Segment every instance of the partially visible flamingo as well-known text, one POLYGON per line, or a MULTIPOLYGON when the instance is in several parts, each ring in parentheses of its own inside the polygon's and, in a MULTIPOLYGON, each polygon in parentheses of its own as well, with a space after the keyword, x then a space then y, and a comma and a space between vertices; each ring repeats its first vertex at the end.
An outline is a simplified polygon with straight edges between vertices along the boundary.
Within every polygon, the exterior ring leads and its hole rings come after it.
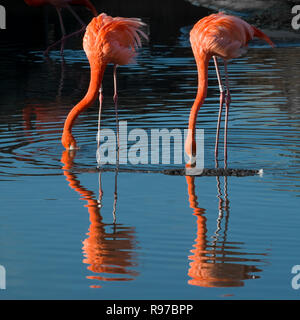
POLYGON ((196 152, 195 131, 197 116, 199 109, 203 104, 207 94, 208 78, 208 69, 209 61, 213 56, 220 90, 220 103, 217 128, 215 150, 215 157, 217 161, 218 154, 219 132, 223 105, 225 99, 225 120, 224 143, 224 157, 225 169, 227 166, 227 138, 228 116, 230 100, 229 84, 227 70, 227 60, 238 57, 246 52, 246 48, 249 41, 256 37, 261 38, 274 47, 274 43, 261 31, 238 17, 232 16, 219 12, 220 13, 210 15, 197 22, 190 33, 190 41, 197 65, 198 75, 198 89, 196 98, 190 112, 188 131, 187 138, 185 144, 185 150, 190 159, 189 165, 194 165, 196 152), (226 95, 225 94, 224 87, 221 78, 217 57, 224 59, 226 95))
POLYGON ((114 63, 114 69, 113 73, 114 79, 114 97, 116 117, 117 124, 117 101, 116 78, 116 71, 117 65, 124 65, 133 61, 136 55, 136 48, 141 46, 141 37, 148 38, 147 36, 140 28, 145 25, 139 18, 127 18, 117 17, 113 18, 103 13, 93 19, 87 26, 83 41, 83 46, 89 61, 91 70, 90 73, 90 82, 88 90, 85 96, 69 113, 65 122, 62 137, 62 144, 67 149, 77 149, 76 142, 72 134, 72 127, 78 115, 94 103, 99 93, 100 106, 99 115, 100 119, 102 100, 102 81, 105 69, 108 63, 114 63))
POLYGON ((85 23, 83 22, 77 14, 72 8, 71 5, 80 5, 84 6, 92 12, 94 16, 98 16, 97 10, 89 0, 24 0, 27 5, 34 6, 40 6, 49 4, 55 6, 59 19, 62 34, 62 38, 49 46, 44 52, 44 55, 48 56, 49 50, 61 42, 61 48, 60 53, 63 54, 64 48, 64 44, 66 39, 74 35, 84 31, 86 27, 85 23), (65 29, 61 13, 61 8, 67 8, 73 15, 77 21, 81 24, 82 28, 79 30, 67 35, 65 29))

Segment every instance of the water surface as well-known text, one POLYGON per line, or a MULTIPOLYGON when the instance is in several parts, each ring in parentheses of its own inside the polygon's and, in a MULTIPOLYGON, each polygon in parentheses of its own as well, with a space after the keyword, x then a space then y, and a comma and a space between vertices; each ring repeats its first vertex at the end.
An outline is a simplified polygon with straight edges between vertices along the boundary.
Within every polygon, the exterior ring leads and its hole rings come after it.
MULTIPOLYGON (((84 95, 89 79, 89 66, 83 50, 66 50, 64 64, 56 51, 48 61, 43 58, 40 51, 31 52, 27 55, 5 55, 1 57, 0 177, 1 183, 0 263, 7 269, 7 289, 0 292, 2 299, 270 299, 299 299, 299 292, 291 287, 291 268, 299 262, 299 231, 300 160, 299 137, 300 104, 299 89, 300 46, 282 46, 272 49, 254 41, 246 56, 231 61, 229 68, 232 99, 229 124, 229 168, 264 169, 263 177, 201 177, 167 176, 156 173, 134 173, 96 172, 97 103, 80 116, 74 128, 74 134, 80 147, 76 154, 64 153, 60 140, 64 121, 68 112, 84 95)), ((197 75, 195 63, 187 38, 188 28, 182 28, 180 36, 173 45, 152 45, 142 49, 136 64, 119 68, 119 120, 127 122, 128 129, 141 128, 149 131, 154 128, 185 129, 197 87, 197 75)), ((208 96, 198 118, 198 127, 205 130, 205 168, 214 167, 214 146, 219 98, 218 86, 212 62, 209 67, 209 81, 208 96)), ((103 128, 115 128, 115 121, 113 100, 112 66, 108 66, 103 83, 104 91, 103 128)), ((150 170, 163 169, 163 165, 139 165, 150 170)))

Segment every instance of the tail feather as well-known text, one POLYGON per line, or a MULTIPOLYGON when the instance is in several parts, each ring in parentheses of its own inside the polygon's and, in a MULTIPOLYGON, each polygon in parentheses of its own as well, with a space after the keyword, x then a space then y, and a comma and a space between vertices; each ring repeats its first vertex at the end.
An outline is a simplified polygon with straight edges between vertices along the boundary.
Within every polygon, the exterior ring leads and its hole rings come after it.
POLYGON ((253 26, 252 27, 254 31, 254 36, 266 41, 270 46, 274 48, 275 46, 275 45, 267 35, 257 28, 253 26))

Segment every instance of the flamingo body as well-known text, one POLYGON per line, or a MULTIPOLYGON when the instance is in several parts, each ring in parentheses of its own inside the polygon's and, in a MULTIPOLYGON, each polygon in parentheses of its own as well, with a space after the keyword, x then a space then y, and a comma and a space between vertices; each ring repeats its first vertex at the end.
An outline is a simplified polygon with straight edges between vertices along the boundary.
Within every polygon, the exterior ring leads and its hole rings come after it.
POLYGON ((272 41, 263 33, 259 30, 238 17, 227 15, 221 12, 219 13, 213 14, 198 21, 190 32, 190 40, 193 50, 198 51, 204 51, 207 55, 218 56, 224 59, 230 59, 238 57, 244 53, 249 41, 256 37, 260 38, 268 42, 273 47, 274 45, 272 41))
POLYGON ((103 13, 91 21, 86 30, 83 40, 83 47, 91 64, 94 60, 103 63, 111 63, 120 65, 124 65, 133 62, 136 55, 136 48, 141 46, 141 42, 140 35, 147 38, 144 32, 139 29, 145 24, 139 19, 135 18, 111 17, 103 13))
POLYGON ((111 17, 103 13, 97 17, 93 18, 87 27, 83 40, 83 47, 89 61, 91 70, 90 82, 88 90, 85 96, 69 113, 65 122, 62 138, 62 144, 67 149, 73 149, 77 148, 75 139, 72 135, 72 127, 79 114, 94 103, 99 93, 105 69, 108 63, 113 63, 115 66, 127 64, 133 61, 136 55, 136 48, 141 46, 141 37, 148 38, 146 34, 140 28, 145 25, 140 19, 134 18, 111 17))

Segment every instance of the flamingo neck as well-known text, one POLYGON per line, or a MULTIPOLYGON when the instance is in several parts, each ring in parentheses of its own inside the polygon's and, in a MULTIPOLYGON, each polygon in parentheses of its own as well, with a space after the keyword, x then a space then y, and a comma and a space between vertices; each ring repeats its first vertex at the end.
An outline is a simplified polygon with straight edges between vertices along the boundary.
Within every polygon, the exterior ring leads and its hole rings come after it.
POLYGON ((190 128, 194 134, 196 123, 198 112, 200 108, 203 104, 206 97, 207 92, 208 80, 208 67, 211 56, 207 54, 201 52, 201 53, 196 54, 195 57, 197 65, 198 75, 198 88, 196 97, 193 105, 191 109, 189 120, 189 130, 190 128))
POLYGON ((68 115, 64 125, 64 134, 71 134, 73 125, 79 114, 92 105, 98 96, 104 73, 106 67, 106 63, 91 63, 90 80, 89 87, 87 92, 83 99, 72 109, 68 115))
POLYGON ((203 51, 199 52, 195 50, 194 52, 197 65, 198 73, 198 88, 196 97, 193 105, 190 112, 189 123, 187 137, 185 143, 185 151, 190 158, 190 162, 188 164, 193 166, 195 163, 196 148, 195 133, 196 123, 198 112, 200 108, 204 102, 207 93, 208 75, 208 66, 211 56, 202 52, 203 51))

